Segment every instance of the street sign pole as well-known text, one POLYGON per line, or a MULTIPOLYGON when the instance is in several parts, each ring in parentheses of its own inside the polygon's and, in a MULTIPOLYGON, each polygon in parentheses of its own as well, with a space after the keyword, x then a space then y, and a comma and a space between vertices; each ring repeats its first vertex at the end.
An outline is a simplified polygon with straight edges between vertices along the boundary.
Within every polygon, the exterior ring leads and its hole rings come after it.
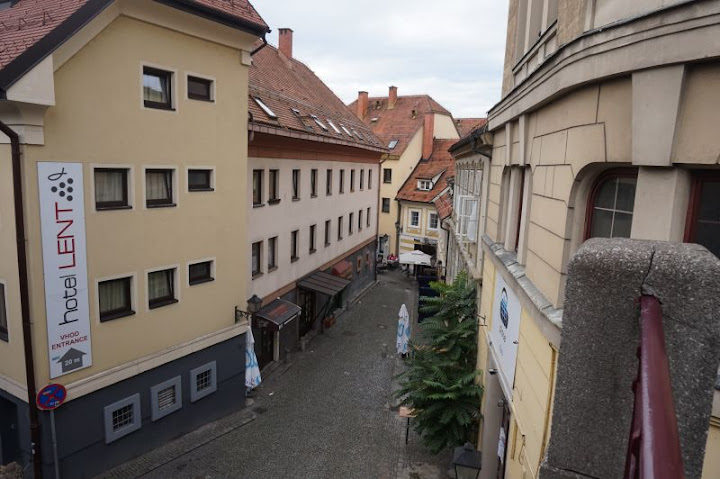
POLYGON ((55 479, 60 479, 60 474, 58 454, 57 441, 56 429, 55 418, 55 413, 53 408, 50 412, 51 434, 52 438, 53 456, 55 475, 55 479))

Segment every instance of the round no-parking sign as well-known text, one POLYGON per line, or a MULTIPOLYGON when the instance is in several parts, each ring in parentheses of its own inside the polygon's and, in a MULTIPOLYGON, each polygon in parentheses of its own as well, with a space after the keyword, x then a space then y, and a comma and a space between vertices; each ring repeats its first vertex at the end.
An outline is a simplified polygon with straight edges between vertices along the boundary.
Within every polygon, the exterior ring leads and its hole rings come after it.
POLYGON ((38 408, 42 410, 52 410, 58 408, 63 403, 67 396, 66 388, 62 385, 58 384, 49 384, 40 390, 37 395, 36 402, 38 408))

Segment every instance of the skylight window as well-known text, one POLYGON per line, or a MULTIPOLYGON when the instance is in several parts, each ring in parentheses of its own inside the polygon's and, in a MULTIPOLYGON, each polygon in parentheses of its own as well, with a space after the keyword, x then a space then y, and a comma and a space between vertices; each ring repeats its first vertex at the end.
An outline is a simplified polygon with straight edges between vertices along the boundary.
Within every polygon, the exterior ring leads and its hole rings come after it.
POLYGON ((310 116, 318 126, 320 126, 324 131, 328 131, 328 129, 326 125, 315 115, 310 115, 310 116))
POLYGON ((340 130, 337 127, 332 121, 331 119, 327 119, 328 124, 330 125, 337 134, 341 134, 340 130))
POLYGON ((292 112, 297 116, 299 117, 300 115, 300 111, 298 109, 292 108, 291 107, 292 112))
POLYGON ((362 140, 364 138, 353 128, 352 127, 352 132, 353 132, 355 136, 362 140))
POLYGON ((345 133, 349 136, 351 137, 353 136, 351 132, 344 126, 341 124, 340 126, 345 133))
POLYGON ((259 98, 257 97, 253 97, 253 98, 258 105, 268 116, 269 117, 273 119, 277 119, 277 115, 259 98))
POLYGON ((388 147, 390 149, 391 149, 395 148, 398 143, 398 141, 397 139, 393 139, 389 142, 388 147))
POLYGON ((379 117, 375 117, 371 118, 371 123, 375 123, 379 121, 379 117))

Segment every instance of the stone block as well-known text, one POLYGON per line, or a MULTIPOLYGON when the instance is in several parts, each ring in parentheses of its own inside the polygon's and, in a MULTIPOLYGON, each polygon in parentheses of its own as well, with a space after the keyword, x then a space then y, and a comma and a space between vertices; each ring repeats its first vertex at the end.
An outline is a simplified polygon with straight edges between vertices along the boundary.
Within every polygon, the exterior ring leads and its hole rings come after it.
POLYGON ((568 132, 568 136, 566 158, 566 163, 572 166, 573 177, 577 177, 578 173, 586 166, 593 163, 601 163, 606 161, 605 138, 605 130, 602 124, 588 125, 570 129, 568 132))
POLYGON ((563 341, 559 354, 551 436, 539 478, 584 477, 606 479, 622 477, 634 402, 631 386, 638 372, 636 352, 639 341, 639 298, 643 293, 656 295, 662 303, 664 329, 686 478, 700 479, 715 379, 720 358, 720 319, 716 313, 720 308, 720 260, 698 245, 617 239, 611 240, 591 239, 583 245, 570 262, 563 320, 563 341))
POLYGON ((541 138, 541 144, 540 165, 555 165, 565 163, 568 134, 565 130, 546 135, 541 138))

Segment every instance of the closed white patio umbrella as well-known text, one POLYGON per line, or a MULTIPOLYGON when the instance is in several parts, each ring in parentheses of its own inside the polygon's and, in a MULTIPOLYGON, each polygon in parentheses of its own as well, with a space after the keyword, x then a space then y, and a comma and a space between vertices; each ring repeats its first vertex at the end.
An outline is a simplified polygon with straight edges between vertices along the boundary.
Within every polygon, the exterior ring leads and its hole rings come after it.
POLYGON ((408 352, 408 345, 411 333, 410 328, 409 313, 404 303, 400 309, 399 313, 396 345, 397 353, 405 356, 408 352))
POLYGON ((245 383, 248 390, 253 389, 261 383, 261 378, 258 361, 254 349, 254 339, 251 328, 247 330, 246 337, 246 372, 245 383))

